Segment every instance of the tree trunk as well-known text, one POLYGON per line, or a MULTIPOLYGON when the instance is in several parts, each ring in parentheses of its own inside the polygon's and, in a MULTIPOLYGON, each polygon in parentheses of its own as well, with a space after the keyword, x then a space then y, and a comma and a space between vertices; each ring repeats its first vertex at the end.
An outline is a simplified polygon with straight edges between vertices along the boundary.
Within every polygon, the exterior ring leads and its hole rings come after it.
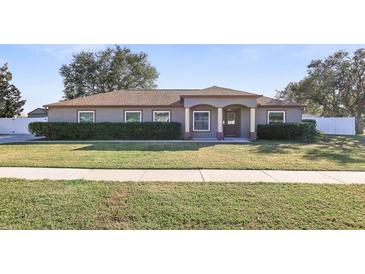
POLYGON ((363 122, 361 118, 362 118, 362 115, 361 114, 357 114, 356 116, 355 114, 355 126, 356 134, 363 134, 364 132, 364 126, 363 122))

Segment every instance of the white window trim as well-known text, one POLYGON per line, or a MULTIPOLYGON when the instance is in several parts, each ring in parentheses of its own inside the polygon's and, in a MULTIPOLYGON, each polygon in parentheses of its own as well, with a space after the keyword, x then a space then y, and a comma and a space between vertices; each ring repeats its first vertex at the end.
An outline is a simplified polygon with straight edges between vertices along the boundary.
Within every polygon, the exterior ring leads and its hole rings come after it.
POLYGON ((286 121, 286 112, 284 111, 268 111, 267 116, 267 124, 270 124, 270 120, 269 119, 271 113, 283 113, 283 123, 287 122, 286 121))
POLYGON ((153 111, 153 122, 155 122, 155 114, 158 113, 166 113, 167 111, 168 115, 168 119, 169 121, 167 122, 171 122, 171 111, 167 110, 159 110, 157 111, 153 111))
POLYGON ((193 131, 200 132, 209 132, 210 130, 210 111, 193 111, 193 131), (206 130, 195 129, 195 113, 208 113, 208 129, 206 130))
POLYGON ((124 122, 127 123, 127 118, 126 120, 127 114, 128 113, 139 113, 140 115, 139 123, 140 122, 142 122, 142 111, 125 111, 124 114, 124 122))
POLYGON ((77 114, 78 119, 78 123, 80 123, 80 114, 83 113, 93 113, 93 123, 95 123, 95 111, 78 111, 78 116, 77 114))

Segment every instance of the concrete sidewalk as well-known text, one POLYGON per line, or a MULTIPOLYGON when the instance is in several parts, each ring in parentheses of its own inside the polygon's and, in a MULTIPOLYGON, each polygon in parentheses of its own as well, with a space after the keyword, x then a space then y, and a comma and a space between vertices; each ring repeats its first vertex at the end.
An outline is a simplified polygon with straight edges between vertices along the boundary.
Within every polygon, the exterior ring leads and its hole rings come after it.
POLYGON ((328 184, 365 184, 365 172, 337 171, 291 171, 269 170, 150 170, 86 169, 54 168, 0 167, 0 177, 18 178, 25 179, 50 179, 54 180, 63 179, 67 180, 78 179, 92 180, 142 182, 151 182, 155 181, 164 182, 264 182, 305 183, 328 184))

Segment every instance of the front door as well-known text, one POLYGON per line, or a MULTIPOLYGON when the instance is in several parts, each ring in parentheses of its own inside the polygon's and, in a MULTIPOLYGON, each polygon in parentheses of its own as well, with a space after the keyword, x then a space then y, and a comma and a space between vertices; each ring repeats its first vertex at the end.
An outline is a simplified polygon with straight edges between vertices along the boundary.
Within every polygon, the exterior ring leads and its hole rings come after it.
POLYGON ((240 127, 239 123, 240 119, 240 114, 239 110, 228 110, 224 112, 224 136, 229 137, 239 137, 240 135, 240 127))

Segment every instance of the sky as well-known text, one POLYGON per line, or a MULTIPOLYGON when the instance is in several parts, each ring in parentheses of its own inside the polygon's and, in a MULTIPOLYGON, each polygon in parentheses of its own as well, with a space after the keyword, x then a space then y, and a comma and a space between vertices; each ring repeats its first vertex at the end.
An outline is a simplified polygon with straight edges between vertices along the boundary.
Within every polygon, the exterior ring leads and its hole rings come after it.
MULTIPOLYGON (((325 57, 340 49, 344 49, 352 51, 365 45, 121 45, 129 48, 134 52, 144 52, 148 54, 150 63, 157 69, 160 74, 157 82, 158 88, 203 88, 215 85, 261 94, 271 97, 275 96, 276 91, 284 88, 289 82, 302 80, 306 74, 307 66, 312 60, 325 57)), ((0 45, 0 65, 7 62, 10 70, 13 74, 13 83, 21 92, 23 98, 27 100, 24 109, 25 113, 43 105, 61 100, 63 96, 63 80, 59 73, 59 68, 64 64, 69 64, 72 60, 72 54, 85 50, 90 51, 98 51, 115 45, 74 45, 0 45)))

